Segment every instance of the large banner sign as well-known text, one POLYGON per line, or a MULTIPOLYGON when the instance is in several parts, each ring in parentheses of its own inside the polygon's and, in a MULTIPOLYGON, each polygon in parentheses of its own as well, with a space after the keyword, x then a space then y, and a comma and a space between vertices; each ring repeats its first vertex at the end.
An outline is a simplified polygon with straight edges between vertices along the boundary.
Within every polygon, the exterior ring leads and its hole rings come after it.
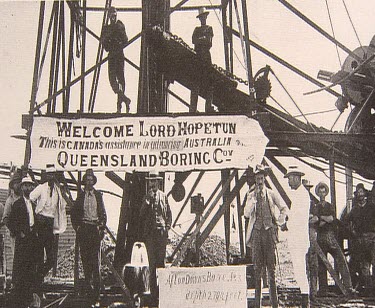
POLYGON ((211 308, 247 308, 247 302, 246 266, 219 266, 217 267, 183 268, 172 267, 165 269, 157 269, 160 293, 160 303, 159 304, 160 308, 196 308, 200 307, 211 308))
POLYGON ((253 167, 262 161, 268 140, 264 134, 258 122, 245 116, 240 116, 214 115, 216 116, 145 117, 108 118, 104 119, 83 118, 75 119, 44 117, 35 117, 31 137, 31 167, 37 169, 44 169, 47 163, 54 163, 58 170, 77 171, 89 168, 100 171, 148 171, 152 170, 165 171, 214 170, 229 168, 245 169, 249 165, 253 167))

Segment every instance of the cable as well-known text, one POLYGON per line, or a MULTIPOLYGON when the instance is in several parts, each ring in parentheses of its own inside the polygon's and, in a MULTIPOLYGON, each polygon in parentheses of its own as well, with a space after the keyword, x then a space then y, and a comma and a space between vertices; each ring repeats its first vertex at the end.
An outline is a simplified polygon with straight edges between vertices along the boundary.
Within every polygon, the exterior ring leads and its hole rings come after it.
MULTIPOLYGON (((320 114, 332 112, 337 111, 337 109, 335 108, 333 109, 322 111, 313 112, 309 113, 305 113, 305 116, 315 115, 320 114)), ((297 118, 303 116, 301 115, 296 115, 293 117, 297 118)))
MULTIPOLYGON (((328 14, 331 27, 333 38, 336 40, 335 34, 333 26, 333 22, 332 21, 329 7, 328 2, 328 0, 326 0, 326 5, 328 14)), ((335 44, 336 50, 339 62, 341 68, 342 64, 338 49, 338 46, 336 42, 335 44)))
POLYGON ((346 5, 345 0, 342 0, 344 6, 349 19, 351 23, 353 29, 355 33, 357 39, 363 52, 365 53, 363 54, 366 54, 365 49, 364 51, 363 46, 359 38, 358 34, 356 30, 353 22, 349 13, 348 9, 346 5))
MULTIPOLYGON (((215 9, 214 10, 215 16, 216 16, 222 29, 225 36, 227 36, 227 32, 222 23, 215 9)), ((233 48, 233 51, 237 59, 241 65, 245 70, 247 73, 247 69, 244 63, 242 63, 241 59, 239 57, 236 51, 233 48)), ((239 28, 240 34, 241 32, 242 33, 241 26, 241 24, 239 24, 239 28)), ((213 5, 213 4, 211 0, 209 0, 209 1, 212 7, 213 5)), ((237 8, 237 3, 235 0, 235 5, 237 8)), ((243 44, 241 39, 240 37, 241 43, 242 46, 243 44)), ((244 53, 244 47, 242 47, 243 51, 244 53)), ((244 56, 246 60, 245 53, 244 55, 244 56)), ((243 38, 242 34, 241 33, 241 38, 242 36, 243 38)), ((238 15, 237 18, 239 19, 238 15)), ((228 37, 225 38, 229 39, 228 37)))
POLYGON ((332 131, 334 127, 343 113, 344 112, 340 112, 338 116, 334 122, 330 130, 331 131, 332 131))
POLYGON ((309 126, 311 127, 314 132, 316 132, 315 128, 312 125, 308 120, 302 111, 299 107, 298 105, 289 92, 278 77, 276 75, 272 69, 270 69, 270 71, 274 76, 284 90, 292 101, 296 107, 299 111, 300 113, 306 121, 309 126))
POLYGON ((288 112, 274 97, 270 95, 270 97, 282 110, 290 116, 293 117, 293 115, 288 112))

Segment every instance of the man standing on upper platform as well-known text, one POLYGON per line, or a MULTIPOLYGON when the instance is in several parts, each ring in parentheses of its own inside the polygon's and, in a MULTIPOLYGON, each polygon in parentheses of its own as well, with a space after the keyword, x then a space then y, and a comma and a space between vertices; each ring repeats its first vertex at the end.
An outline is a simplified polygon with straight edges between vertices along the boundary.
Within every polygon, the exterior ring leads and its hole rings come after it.
POLYGON ((198 86, 192 89, 191 96, 190 112, 197 112, 197 106, 199 90, 200 86, 206 86, 207 88, 206 111, 210 111, 212 108, 213 95, 212 86, 209 81, 207 73, 207 69, 212 65, 210 50, 212 46, 212 39, 214 35, 212 27, 206 24, 207 18, 209 12, 203 7, 201 7, 197 16, 201 23, 201 25, 195 28, 192 37, 192 42, 194 45, 194 49, 202 65, 201 70, 198 74, 198 86))
POLYGON ((126 113, 129 113, 131 100, 125 95, 124 59, 125 59, 123 50, 129 41, 126 33, 124 24, 119 20, 117 20, 117 11, 115 7, 110 7, 108 12, 110 21, 109 25, 104 26, 102 34, 102 43, 105 50, 108 51, 108 73, 110 84, 113 90, 117 95, 117 113, 121 113, 122 103, 123 101, 126 106, 126 113))

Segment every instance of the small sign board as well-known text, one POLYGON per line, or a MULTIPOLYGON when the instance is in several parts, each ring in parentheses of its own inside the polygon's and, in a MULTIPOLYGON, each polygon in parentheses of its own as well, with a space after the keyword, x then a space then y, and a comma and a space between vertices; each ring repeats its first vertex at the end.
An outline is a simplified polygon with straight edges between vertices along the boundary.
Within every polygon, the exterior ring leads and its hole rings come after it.
POLYGON ((197 307, 214 308, 247 308, 247 298, 246 294, 247 290, 246 279, 246 266, 220 266, 216 267, 180 268, 174 267, 163 269, 158 269, 159 293, 159 308, 193 308, 197 307))

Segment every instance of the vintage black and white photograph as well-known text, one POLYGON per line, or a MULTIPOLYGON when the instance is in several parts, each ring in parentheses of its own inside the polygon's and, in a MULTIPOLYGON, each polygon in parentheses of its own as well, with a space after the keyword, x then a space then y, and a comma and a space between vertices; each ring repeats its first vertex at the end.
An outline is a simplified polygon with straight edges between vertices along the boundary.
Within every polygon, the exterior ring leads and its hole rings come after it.
POLYGON ((0 116, 0 133, 2 148, 0 152, 0 308, 258 308, 263 307, 340 308, 375 308, 375 1, 361 0, 0 0, 0 116))

